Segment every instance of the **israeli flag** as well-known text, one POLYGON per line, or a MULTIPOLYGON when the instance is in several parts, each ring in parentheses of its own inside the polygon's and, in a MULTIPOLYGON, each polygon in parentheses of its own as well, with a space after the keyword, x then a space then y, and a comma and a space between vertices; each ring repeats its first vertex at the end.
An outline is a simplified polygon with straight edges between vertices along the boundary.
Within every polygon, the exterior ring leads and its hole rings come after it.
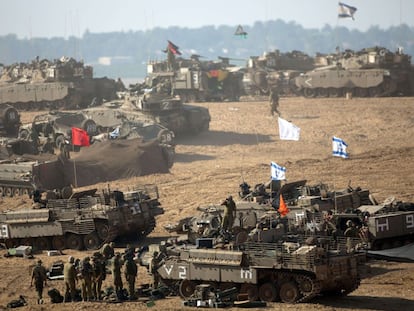
POLYGON ((271 179, 274 180, 285 180, 286 178, 286 168, 281 166, 280 166, 274 162, 271 162, 271 179))
POLYGON ((349 156, 350 155, 346 152, 346 148, 349 146, 345 143, 345 141, 339 138, 334 136, 332 140, 333 152, 332 151, 333 156, 341 157, 344 158, 348 158, 349 156))
POLYGON ((115 139, 119 137, 120 133, 120 128, 118 127, 116 127, 113 131, 109 133, 109 138, 111 139, 115 139))
POLYGON ((357 10, 357 8, 346 4, 341 2, 339 2, 338 5, 339 5, 338 10, 338 17, 340 18, 344 18, 351 17, 354 21, 354 14, 357 10))

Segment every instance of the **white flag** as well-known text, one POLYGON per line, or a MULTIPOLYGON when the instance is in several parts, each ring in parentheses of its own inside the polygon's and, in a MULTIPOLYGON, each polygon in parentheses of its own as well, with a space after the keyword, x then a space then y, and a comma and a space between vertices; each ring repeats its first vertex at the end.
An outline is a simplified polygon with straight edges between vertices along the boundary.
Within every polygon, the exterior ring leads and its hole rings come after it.
POLYGON ((281 166, 280 166, 274 162, 271 162, 271 179, 274 180, 285 180, 286 178, 286 168, 281 166))
POLYGON ((348 158, 349 156, 350 155, 346 152, 346 148, 349 146, 345 143, 345 141, 339 138, 334 136, 332 140, 333 152, 332 151, 333 156, 341 157, 344 158, 348 158))
POLYGON ((300 128, 295 125, 292 123, 279 117, 278 119, 280 140, 292 140, 297 141, 299 140, 300 132, 300 128))
POLYGON ((351 17, 354 21, 354 14, 357 10, 357 8, 346 4, 341 2, 339 2, 338 5, 339 5, 338 10, 338 17, 340 18, 344 18, 351 17))

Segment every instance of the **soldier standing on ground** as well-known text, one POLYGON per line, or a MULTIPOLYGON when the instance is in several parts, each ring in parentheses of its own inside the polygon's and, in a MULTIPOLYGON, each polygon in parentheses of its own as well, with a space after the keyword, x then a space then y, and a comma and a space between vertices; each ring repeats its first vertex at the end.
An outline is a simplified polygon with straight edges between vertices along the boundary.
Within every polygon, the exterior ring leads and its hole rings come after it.
POLYGON ((74 257, 70 256, 67 263, 65 263, 64 268, 64 278, 66 290, 65 293, 65 301, 68 301, 69 296, 71 297, 71 301, 75 301, 76 293, 76 289, 77 273, 75 267, 75 261, 74 257))
POLYGON ((42 262, 40 259, 37 261, 37 265, 33 268, 32 273, 31 283, 30 285, 32 288, 33 284, 33 279, 35 282, 35 286, 38 297, 38 301, 37 299, 38 304, 43 304, 43 297, 42 299, 43 292, 43 288, 47 285, 46 283, 47 279, 46 270, 44 266, 43 267, 42 262))
POLYGON ((112 260, 112 267, 113 283, 117 297, 120 298, 123 290, 123 284, 121 276, 121 270, 122 264, 121 257, 120 253, 116 253, 112 260))
POLYGON ((133 259, 133 255, 129 254, 125 257, 126 260, 125 265, 125 269, 124 274, 125 272, 125 278, 128 284, 128 286, 129 300, 133 300, 136 299, 135 292, 135 281, 137 276, 138 270, 137 265, 133 259))
POLYGON ((81 286, 82 297, 83 301, 91 301, 92 299, 92 279, 93 273, 92 266, 90 263, 90 257, 86 256, 88 257, 85 257, 82 263, 81 270, 82 279, 81 286))
POLYGON ((155 251, 153 254, 149 267, 150 272, 153 278, 153 286, 152 284, 153 289, 157 289, 159 285, 160 281, 159 280, 160 278, 157 270, 158 270, 159 267, 162 260, 161 254, 159 252, 155 251))
POLYGON ((114 242, 109 242, 111 243, 105 243, 102 247, 100 251, 103 256, 105 260, 113 258, 115 255, 114 250, 114 246, 115 246, 114 242))
POLYGON ((270 90, 269 99, 270 109, 270 113, 273 117, 275 113, 275 112, 280 116, 282 115, 278 109, 279 105, 279 93, 277 88, 273 88, 270 90))
POLYGON ((106 277, 105 265, 104 263, 102 254, 98 252, 97 252, 93 254, 92 261, 93 276, 92 283, 92 293, 94 297, 95 300, 99 300, 99 302, 102 298, 101 293, 102 283, 103 281, 106 277))
POLYGON ((236 214, 236 205, 231 195, 221 204, 225 206, 223 219, 222 220, 222 227, 224 231, 228 231, 231 230, 236 214))

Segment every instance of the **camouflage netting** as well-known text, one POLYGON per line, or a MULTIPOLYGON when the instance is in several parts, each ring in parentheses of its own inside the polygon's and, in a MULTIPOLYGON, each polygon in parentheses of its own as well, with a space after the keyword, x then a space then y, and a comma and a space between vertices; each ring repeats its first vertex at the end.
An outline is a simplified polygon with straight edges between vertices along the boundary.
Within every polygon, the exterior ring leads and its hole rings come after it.
POLYGON ((63 164, 66 181, 76 187, 81 187, 98 183, 111 181, 120 179, 157 173, 168 173, 169 169, 161 148, 157 142, 143 142, 139 139, 133 139, 129 140, 107 141, 82 148, 79 153, 71 153, 72 158, 63 164))

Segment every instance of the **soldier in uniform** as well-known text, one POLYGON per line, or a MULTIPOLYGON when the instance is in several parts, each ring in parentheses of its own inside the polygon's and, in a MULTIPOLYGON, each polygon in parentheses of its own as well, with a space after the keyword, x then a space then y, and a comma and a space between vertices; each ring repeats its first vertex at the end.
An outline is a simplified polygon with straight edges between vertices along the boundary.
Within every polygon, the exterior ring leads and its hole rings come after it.
POLYGON ((92 281, 92 293, 94 297, 95 300, 101 300, 102 298, 101 293, 102 283, 106 276, 105 263, 104 263, 102 254, 98 252, 97 252, 93 254, 92 261, 93 276, 92 281))
POLYGON ((81 266, 81 277, 82 275, 81 289, 82 297, 83 301, 88 301, 92 300, 92 281, 93 271, 92 266, 90 262, 90 257, 88 256, 84 258, 84 259, 81 266))
POLYGON ((33 146, 34 152, 36 154, 40 153, 39 152, 39 134, 36 128, 35 129, 35 125, 33 122, 31 130, 31 134, 30 134, 33 146))
POLYGON ((278 88, 273 88, 270 90, 269 99, 270 109, 270 113, 273 117, 275 112, 280 116, 281 116, 281 114, 279 110, 278 111, 279 103, 279 93, 277 89, 278 88))
POLYGON ((222 220, 222 227, 224 231, 228 231, 232 228, 234 220, 236 216, 236 205, 231 195, 221 204, 225 206, 223 219, 222 220))
POLYGON ((347 249, 348 252, 352 252, 353 248, 352 238, 357 238, 358 236, 359 231, 352 220, 349 220, 346 222, 347 228, 344 233, 344 236, 347 237, 346 243, 347 249))
POLYGON ((38 301, 37 299, 38 304, 42 304, 43 302, 43 297, 42 299, 44 285, 45 286, 46 286, 47 276, 45 267, 42 265, 42 261, 40 259, 37 261, 37 265, 33 268, 32 272, 31 285, 30 283, 31 288, 33 285, 33 281, 35 282, 35 286, 38 297, 38 301))
POLYGON ((156 251, 153 254, 149 267, 149 270, 153 278, 153 289, 157 289, 159 285, 159 278, 158 269, 162 260, 162 258, 161 253, 160 253, 156 251))
POLYGON ((75 261, 74 257, 70 256, 67 263, 65 263, 64 268, 64 278, 66 290, 65 293, 65 300, 66 302, 69 296, 71 297, 71 301, 75 301, 76 293, 76 288, 77 274, 75 266, 75 261))
POLYGON ((135 281, 137 276, 138 270, 137 265, 133 259, 133 255, 129 254, 125 257, 126 261, 125 264, 125 268, 124 275, 125 273, 125 278, 128 284, 128 288, 129 298, 130 300, 134 300, 136 299, 135 292, 135 281))
POLYGON ((123 284, 121 276, 121 269, 122 265, 121 254, 117 252, 113 258, 112 261, 112 267, 113 283, 117 297, 120 297, 122 293, 123 289, 123 284))

